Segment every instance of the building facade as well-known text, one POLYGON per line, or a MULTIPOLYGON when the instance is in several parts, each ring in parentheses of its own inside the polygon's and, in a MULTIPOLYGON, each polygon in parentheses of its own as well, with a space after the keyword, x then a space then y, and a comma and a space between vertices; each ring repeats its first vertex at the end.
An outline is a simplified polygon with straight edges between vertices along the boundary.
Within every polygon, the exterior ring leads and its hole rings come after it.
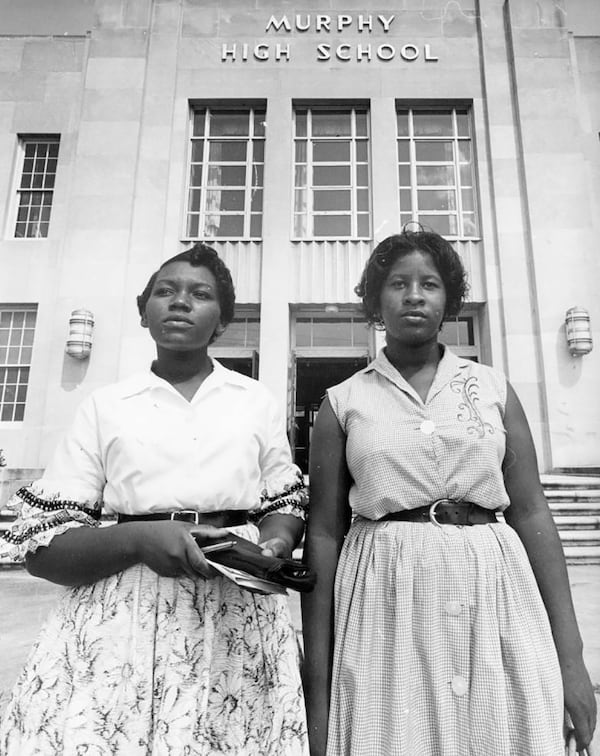
MULTIPOLYGON (((412 221, 444 234, 461 254, 469 273, 470 297, 462 316, 444 326, 443 338, 457 352, 504 370, 520 397, 531 424, 542 471, 600 469, 600 251, 600 9, 594 0, 440 0, 280 2, 273 0, 59 0, 49 13, 43 0, 3 1, 0 41, 0 208, 4 209, 0 253, 0 447, 10 468, 42 468, 79 402, 94 389, 148 366, 154 349, 136 314, 135 298, 160 262, 200 239, 214 246, 232 269, 237 295, 236 319, 214 347, 214 356, 268 384, 285 409, 297 462, 305 469, 313 419, 324 390, 365 364, 381 345, 381 335, 365 327, 353 289, 374 244, 412 221), (588 354, 570 354, 564 314, 575 306, 588 312, 593 348, 588 354), (90 356, 67 354, 76 351, 94 321, 90 356), (87 310, 70 333, 73 310, 87 310)), ((586 341, 587 320, 578 321, 586 341)))

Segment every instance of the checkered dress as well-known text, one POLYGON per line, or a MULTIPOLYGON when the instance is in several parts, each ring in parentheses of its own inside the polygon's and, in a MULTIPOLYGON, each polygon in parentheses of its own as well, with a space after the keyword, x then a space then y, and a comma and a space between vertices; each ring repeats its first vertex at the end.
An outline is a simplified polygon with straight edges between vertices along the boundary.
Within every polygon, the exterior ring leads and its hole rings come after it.
POLYGON ((506 397, 506 380, 488 367, 458 358, 446 350, 425 403, 389 363, 382 352, 369 367, 329 391, 330 402, 347 436, 347 461, 354 481, 349 499, 355 516, 342 551, 336 576, 334 662, 328 746, 328 756, 558 756, 564 754, 562 735, 563 699, 560 673, 549 623, 525 550, 514 530, 502 523, 461 528, 406 522, 374 522, 388 512, 425 505, 438 498, 464 499, 488 508, 503 509, 510 504, 502 481, 501 464, 505 450, 503 415, 506 397))

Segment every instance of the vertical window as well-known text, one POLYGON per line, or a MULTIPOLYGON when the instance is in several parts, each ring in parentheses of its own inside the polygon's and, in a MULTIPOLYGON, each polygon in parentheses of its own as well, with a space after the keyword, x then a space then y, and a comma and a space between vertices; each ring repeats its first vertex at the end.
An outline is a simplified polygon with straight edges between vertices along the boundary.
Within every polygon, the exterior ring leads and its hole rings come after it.
POLYGON ((206 107, 193 110, 187 195, 186 239, 231 238, 260 239, 262 234, 262 218, 265 121, 265 110, 252 108, 242 109, 221 109, 206 107))
POLYGON ((36 306, 12 306, 8 307, 0 306, 0 421, 23 421, 28 384, 37 311, 36 306))
POLYGON ((295 238, 370 238, 369 141, 369 126, 368 111, 364 108, 329 109, 324 108, 296 107, 294 117, 294 147, 295 151, 294 178, 294 203, 293 234, 295 238))
POLYGON ((19 139, 19 160, 17 168, 17 206, 14 238, 46 238, 48 233, 57 168, 59 148, 59 137, 55 136, 34 137, 24 136, 19 139))
POLYGON ((416 221, 446 237, 464 238, 477 237, 479 233, 477 214, 470 118, 467 108, 442 108, 438 109, 397 109, 397 142, 400 212, 401 226, 411 221, 416 221))
POLYGON ((476 362, 480 362, 480 349, 478 333, 477 315, 464 315, 444 321, 439 337, 440 342, 450 347, 452 352, 463 358, 471 359, 476 362))

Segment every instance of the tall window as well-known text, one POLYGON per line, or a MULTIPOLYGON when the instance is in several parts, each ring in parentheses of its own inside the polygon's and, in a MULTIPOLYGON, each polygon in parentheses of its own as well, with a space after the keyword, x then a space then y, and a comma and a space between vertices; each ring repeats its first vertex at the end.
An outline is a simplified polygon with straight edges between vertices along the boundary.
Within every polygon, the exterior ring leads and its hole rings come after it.
POLYGON ((0 421, 23 421, 25 406, 27 392, 37 311, 37 307, 30 305, 21 306, 0 306, 0 421))
POLYGON ((370 238, 369 140, 369 121, 367 108, 332 109, 313 107, 296 107, 294 120, 295 164, 293 234, 295 238, 370 238))
POLYGON ((234 319, 227 327, 225 331, 209 348, 209 353, 220 361, 224 366, 253 378, 258 378, 260 326, 260 314, 258 306, 246 305, 237 305, 234 319))
POLYGON ((469 111, 465 108, 438 108, 434 109, 397 109, 397 145, 401 224, 416 221, 446 237, 464 238, 477 237, 479 233, 476 204, 472 144, 469 111))
POLYGON ((14 238, 46 238, 48 233, 57 168, 59 148, 59 136, 22 136, 19 141, 19 159, 17 167, 17 207, 14 238))
POLYGON ((264 164, 265 110, 252 108, 240 109, 223 109, 204 107, 193 110, 187 200, 186 229, 185 236, 190 239, 201 238, 259 239, 262 234, 263 173, 264 164))

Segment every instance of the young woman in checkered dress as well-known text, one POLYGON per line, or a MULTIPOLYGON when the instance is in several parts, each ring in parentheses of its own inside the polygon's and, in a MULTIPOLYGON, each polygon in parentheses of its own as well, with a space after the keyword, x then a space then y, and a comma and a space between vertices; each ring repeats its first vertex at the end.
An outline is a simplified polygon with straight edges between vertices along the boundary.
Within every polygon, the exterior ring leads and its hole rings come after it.
POLYGON ((371 255, 357 289, 369 321, 385 329, 386 345, 373 363, 327 393, 314 427, 310 470, 311 502, 305 557, 319 575, 316 591, 304 598, 305 685, 312 756, 559 756, 564 753, 563 706, 572 719, 579 749, 589 745, 595 724, 595 698, 582 656, 582 644, 574 613, 561 544, 539 481, 534 447, 525 415, 512 387, 493 369, 456 356, 437 341, 442 321, 459 313, 467 286, 461 260, 449 243, 435 233, 406 231, 382 241, 371 255), (505 522, 497 521, 496 512, 503 512, 505 522))

